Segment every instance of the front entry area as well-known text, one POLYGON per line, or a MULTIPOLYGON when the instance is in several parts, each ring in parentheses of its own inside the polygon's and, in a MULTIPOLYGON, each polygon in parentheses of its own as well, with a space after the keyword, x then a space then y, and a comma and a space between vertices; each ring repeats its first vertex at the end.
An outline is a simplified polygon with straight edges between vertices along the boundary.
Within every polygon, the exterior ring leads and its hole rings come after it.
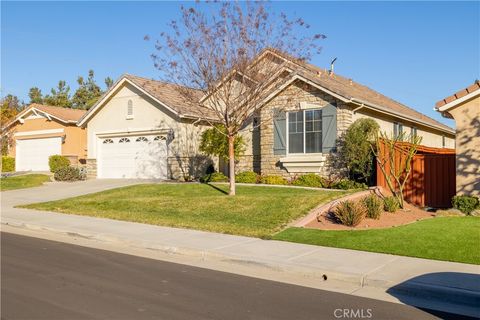
POLYGON ((23 139, 16 139, 16 171, 49 171, 49 157, 52 155, 62 155, 62 137, 51 137, 49 138, 23 139))
POLYGON ((137 136, 120 136, 99 138, 98 163, 98 178, 123 178, 146 179, 167 179, 168 175, 167 161, 168 153, 167 141, 165 136, 159 135, 141 135, 137 136))

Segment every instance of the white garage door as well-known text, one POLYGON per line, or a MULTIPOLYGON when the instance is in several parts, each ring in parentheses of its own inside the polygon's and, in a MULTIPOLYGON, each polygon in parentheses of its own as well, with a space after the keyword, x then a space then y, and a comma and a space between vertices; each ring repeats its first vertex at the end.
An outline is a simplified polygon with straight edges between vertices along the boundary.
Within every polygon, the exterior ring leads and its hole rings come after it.
POLYGON ((168 154, 166 140, 164 136, 129 136, 127 137, 120 137, 104 138, 100 139, 98 159, 98 178, 129 178, 152 179, 167 179, 167 158, 168 154))
POLYGON ((61 137, 54 137, 52 138, 28 139, 16 139, 16 171, 49 171, 48 158, 52 155, 61 155, 61 137))

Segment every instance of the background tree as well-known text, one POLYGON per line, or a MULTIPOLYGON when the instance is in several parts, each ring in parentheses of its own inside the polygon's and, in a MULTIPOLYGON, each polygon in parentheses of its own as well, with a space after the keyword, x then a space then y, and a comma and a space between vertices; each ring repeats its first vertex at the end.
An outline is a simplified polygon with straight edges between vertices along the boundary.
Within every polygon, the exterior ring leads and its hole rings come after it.
POLYGON ((43 96, 41 90, 37 87, 32 87, 31 89, 30 87, 29 93, 30 103, 34 103, 43 104, 44 101, 43 96))
POLYGON ((2 155, 7 155, 9 146, 12 142, 13 131, 6 131, 4 127, 11 121, 15 118, 18 113, 23 109, 24 105, 16 96, 9 94, 0 100, 0 121, 2 130, 1 141, 1 151, 2 155))
POLYGON ((45 96, 44 99, 44 103, 50 105, 70 108, 72 106, 72 102, 70 98, 70 88, 66 83, 66 81, 62 80, 60 80, 56 89, 52 88, 50 94, 45 96))
POLYGON ((339 154, 339 158, 345 163, 350 179, 367 183, 370 183, 371 177, 373 170, 374 157, 371 148, 371 144, 374 142, 379 130, 379 126, 375 120, 368 118, 363 118, 355 121, 347 130, 340 143, 339 154))
POLYGON ((94 77, 94 71, 89 69, 87 81, 80 75, 77 80, 78 86, 79 86, 75 92, 72 99, 72 103, 74 108, 83 109, 87 110, 96 103, 98 99, 103 93, 101 89, 96 83, 94 77))
MULTIPOLYGON (((242 2, 226 1, 224 2, 198 2, 187 7, 180 6, 181 17, 171 22, 169 31, 162 32, 155 44, 157 52, 152 55, 155 67, 160 70, 160 76, 165 80, 201 91, 204 97, 198 110, 202 115, 202 119, 211 123, 219 123, 225 128, 224 132, 216 130, 227 137, 230 180, 230 195, 235 195, 235 140, 240 131, 258 114, 263 100, 279 78, 275 76, 279 69, 278 63, 267 59, 259 63, 251 63, 265 48, 273 48, 280 52, 289 54, 303 60, 308 60, 313 52, 319 52, 318 41, 326 36, 309 32, 309 26, 301 18, 290 20, 283 12, 277 17, 265 2, 242 2)), ((198 91, 179 87, 187 101, 198 104, 198 91)))
POLYGON ((407 135, 404 131, 394 136, 390 136, 385 132, 381 132, 379 133, 371 146, 372 151, 380 168, 381 172, 384 176, 388 187, 391 192, 397 199, 401 208, 404 208, 404 197, 403 193, 405 185, 410 177, 412 160, 415 155, 422 140, 421 136, 413 135, 407 135), (396 156, 398 154, 401 156, 396 156))
POLYGON ((114 82, 112 78, 108 77, 106 79, 105 77, 104 83, 105 81, 106 88, 107 90, 111 88, 113 86, 114 82))
MULTIPOLYGON (((229 157, 229 147, 228 140, 226 134, 226 129, 221 125, 216 125, 214 128, 208 129, 203 132, 201 138, 201 142, 199 148, 200 151, 208 155, 218 156, 227 161, 229 157)), ((241 135, 235 137, 234 145, 235 155, 235 159, 237 159, 244 153, 245 149, 245 143, 241 135)))

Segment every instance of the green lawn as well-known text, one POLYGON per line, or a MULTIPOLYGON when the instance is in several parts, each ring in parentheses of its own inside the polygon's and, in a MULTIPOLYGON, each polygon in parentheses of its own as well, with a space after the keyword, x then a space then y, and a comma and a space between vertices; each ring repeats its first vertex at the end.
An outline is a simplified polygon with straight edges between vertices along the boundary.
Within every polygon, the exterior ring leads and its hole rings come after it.
POLYGON ((269 237, 284 228, 287 223, 308 213, 311 209, 320 204, 344 195, 349 192, 307 190, 290 188, 237 186, 237 196, 231 197, 225 194, 228 189, 228 185, 186 184, 149 184, 126 187, 69 199, 23 206, 28 208, 100 217, 159 225, 189 228, 223 233, 243 235, 257 237, 269 237))
POLYGON ((1 178, 0 181, 0 190, 3 191, 18 189, 35 187, 40 186, 45 182, 50 181, 50 177, 48 175, 40 174, 29 174, 27 175, 15 176, 11 177, 1 178))
POLYGON ((298 228, 289 228, 275 235, 273 239, 302 243, 367 251, 387 253, 399 255, 476 264, 480 264, 480 218, 474 217, 443 217, 420 221, 413 224, 387 229, 344 231, 327 231, 298 228))

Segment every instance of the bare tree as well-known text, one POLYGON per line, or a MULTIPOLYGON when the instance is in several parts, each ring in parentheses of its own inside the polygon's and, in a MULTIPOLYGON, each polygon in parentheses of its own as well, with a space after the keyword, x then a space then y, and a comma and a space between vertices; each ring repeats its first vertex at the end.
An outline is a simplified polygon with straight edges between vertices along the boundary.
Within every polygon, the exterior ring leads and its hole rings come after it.
POLYGON ((389 136, 386 132, 380 132, 377 136, 374 143, 371 148, 389 189, 397 199, 402 209, 404 208, 404 195, 403 193, 406 183, 410 177, 412 161, 417 152, 418 147, 422 140, 421 136, 413 135, 407 135, 403 132, 396 135, 389 136))
POLYGON ((288 75, 284 72, 286 63, 279 60, 275 52, 288 54, 300 60, 308 60, 313 53, 319 53, 321 48, 317 43, 326 36, 310 32, 310 26, 299 18, 291 20, 284 14, 274 15, 265 2, 198 2, 188 7, 181 6, 181 18, 170 23, 169 32, 162 32, 155 45, 157 52, 152 55, 156 68, 160 70, 162 79, 179 84, 179 89, 188 101, 198 103, 198 110, 204 120, 212 124, 221 124, 226 129, 221 131, 229 142, 229 159, 230 195, 235 195, 235 170, 234 141, 239 132, 246 127, 258 113, 263 101, 281 82, 288 75), (203 96, 198 102, 198 90, 202 92, 203 96))

